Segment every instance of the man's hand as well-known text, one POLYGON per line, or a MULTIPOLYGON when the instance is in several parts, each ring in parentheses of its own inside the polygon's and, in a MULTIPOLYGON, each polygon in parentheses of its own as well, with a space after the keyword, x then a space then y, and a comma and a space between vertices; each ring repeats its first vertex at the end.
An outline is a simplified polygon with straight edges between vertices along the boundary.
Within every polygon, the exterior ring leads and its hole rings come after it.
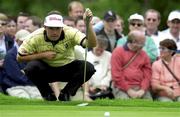
POLYGON ((4 59, 1 59, 0 62, 0 68, 2 68, 3 67, 4 59))
POLYGON ((86 24, 86 39, 87 40, 83 41, 83 46, 86 47, 86 46, 90 48, 92 48, 96 46, 96 35, 94 31, 91 23, 90 23, 92 19, 93 15, 90 9, 88 7, 85 11, 84 16, 83 14, 83 19, 86 24))
POLYGON ((106 91, 108 87, 104 85, 100 86, 100 88, 101 90, 106 91))
POLYGON ((56 52, 52 51, 48 51, 41 53, 43 54, 43 58, 50 60, 54 58, 56 56, 56 52))
POLYGON ((139 98, 141 98, 145 93, 146 92, 142 89, 141 89, 137 91, 138 97, 139 98))
POLYGON ((85 11, 84 15, 83 16, 84 21, 86 22, 86 18, 90 18, 90 22, 92 19, 93 15, 90 9, 88 7, 85 11))
POLYGON ((138 98, 138 96, 137 91, 134 90, 130 88, 129 90, 128 88, 127 94, 132 98, 138 98))
POLYGON ((164 90, 167 94, 169 97, 173 98, 174 97, 173 90, 171 88, 167 87, 165 87, 164 90))

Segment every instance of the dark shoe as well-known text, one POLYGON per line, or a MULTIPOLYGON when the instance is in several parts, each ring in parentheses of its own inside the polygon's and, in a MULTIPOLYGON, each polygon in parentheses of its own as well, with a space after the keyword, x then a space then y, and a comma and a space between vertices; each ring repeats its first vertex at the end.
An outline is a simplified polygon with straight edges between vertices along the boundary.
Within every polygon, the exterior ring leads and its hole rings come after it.
POLYGON ((57 99, 55 95, 54 94, 50 94, 46 97, 44 97, 45 100, 50 101, 56 101, 57 99))
POLYGON ((64 93, 60 92, 59 98, 58 96, 59 101, 70 101, 70 95, 68 93, 64 93))

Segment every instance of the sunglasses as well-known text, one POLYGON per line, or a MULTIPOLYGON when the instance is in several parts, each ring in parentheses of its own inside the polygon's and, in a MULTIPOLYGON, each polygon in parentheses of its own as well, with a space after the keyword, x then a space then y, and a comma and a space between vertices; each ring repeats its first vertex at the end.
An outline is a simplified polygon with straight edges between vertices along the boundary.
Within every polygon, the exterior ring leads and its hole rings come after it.
POLYGON ((1 26, 4 26, 8 23, 0 23, 1 26))
POLYGON ((174 24, 179 24, 180 22, 180 20, 172 20, 171 22, 174 24))
POLYGON ((162 51, 166 52, 173 51, 165 47, 159 47, 159 51, 162 51))
POLYGON ((156 19, 150 18, 146 19, 149 21, 153 21, 154 22, 158 20, 156 19))
POLYGON ((141 23, 130 23, 130 25, 135 26, 141 27, 143 24, 141 23))

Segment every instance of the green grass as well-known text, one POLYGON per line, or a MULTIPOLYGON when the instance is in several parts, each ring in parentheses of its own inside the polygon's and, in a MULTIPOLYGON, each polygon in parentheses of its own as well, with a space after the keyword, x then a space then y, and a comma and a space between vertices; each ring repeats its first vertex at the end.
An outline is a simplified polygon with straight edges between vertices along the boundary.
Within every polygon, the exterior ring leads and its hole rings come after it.
POLYGON ((13 97, 11 97, 0 94, 0 117, 103 117, 105 112, 107 111, 111 113, 111 117, 179 117, 180 115, 180 103, 176 102, 171 103, 163 102, 165 103, 160 102, 143 100, 106 100, 108 99, 102 100, 97 100, 92 102, 91 103, 90 101, 88 106, 80 107, 76 105, 84 102, 82 101, 60 102, 59 101, 53 102, 44 101, 40 100, 33 100, 21 99, 13 97))

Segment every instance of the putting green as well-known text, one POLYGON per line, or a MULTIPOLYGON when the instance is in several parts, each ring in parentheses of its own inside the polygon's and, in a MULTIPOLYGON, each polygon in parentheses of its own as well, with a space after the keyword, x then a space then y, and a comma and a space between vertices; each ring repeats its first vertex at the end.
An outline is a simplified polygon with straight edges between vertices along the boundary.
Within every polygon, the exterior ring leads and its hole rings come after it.
POLYGON ((140 100, 107 100, 109 99, 101 100, 96 100, 91 102, 86 106, 76 106, 85 102, 79 101, 62 102, 56 101, 52 102, 40 100, 34 100, 22 99, 14 97, 7 96, 0 94, 0 117, 104 117, 104 113, 106 112, 110 112, 111 116, 109 117, 180 117, 180 103, 176 102, 171 103, 169 102, 161 102, 138 99, 140 100))
POLYGON ((46 105, 47 106, 43 105, 1 105, 0 109, 0 117, 102 117, 104 116, 104 112, 108 111, 112 115, 109 117, 179 117, 180 115, 180 109, 178 108, 164 108, 146 107, 124 107, 98 106, 86 106, 82 107, 74 106, 64 106, 56 105, 58 106, 46 105))

